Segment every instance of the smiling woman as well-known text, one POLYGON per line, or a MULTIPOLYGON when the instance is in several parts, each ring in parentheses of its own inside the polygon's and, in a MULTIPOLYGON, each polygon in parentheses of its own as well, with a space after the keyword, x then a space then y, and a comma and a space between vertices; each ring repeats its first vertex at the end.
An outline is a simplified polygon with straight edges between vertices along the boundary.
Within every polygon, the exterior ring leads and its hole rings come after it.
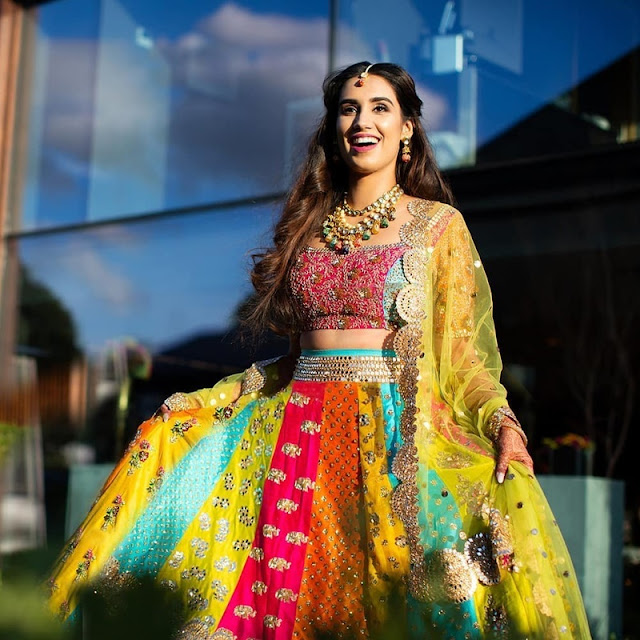
POLYGON ((356 636, 448 639, 517 638, 590 638, 587 622, 569 555, 535 476, 525 434, 506 401, 487 278, 461 214, 453 207, 421 124, 421 105, 411 76, 394 64, 361 62, 329 77, 324 83, 325 116, 312 139, 305 164, 288 197, 270 249, 256 255, 252 278, 257 294, 245 320, 256 330, 267 328, 290 337, 290 355, 258 364, 205 390, 173 394, 140 429, 88 515, 61 555, 50 582, 52 609, 66 617, 75 610, 81 586, 103 591, 149 575, 178 596, 183 607, 182 638, 277 639, 356 636))
POLYGON ((404 115, 395 95, 395 91, 389 82, 380 76, 372 75, 360 88, 351 83, 345 84, 341 93, 337 130, 338 148, 349 169, 354 175, 376 173, 379 180, 393 184, 395 178, 398 149, 402 139, 410 139, 413 133, 413 121, 404 115))

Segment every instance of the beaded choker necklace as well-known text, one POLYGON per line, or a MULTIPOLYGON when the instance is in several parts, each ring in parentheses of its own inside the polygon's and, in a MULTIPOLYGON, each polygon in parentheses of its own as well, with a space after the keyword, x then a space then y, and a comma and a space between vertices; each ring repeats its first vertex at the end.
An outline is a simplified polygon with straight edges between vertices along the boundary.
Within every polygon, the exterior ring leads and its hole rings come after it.
POLYGON ((338 205, 333 212, 329 214, 323 223, 322 234, 325 242, 329 248, 348 254, 353 248, 360 246, 361 241, 369 240, 372 235, 376 235, 381 228, 386 228, 395 218, 395 206, 404 191, 397 183, 393 188, 382 195, 374 202, 361 210, 354 210, 347 202, 347 194, 345 193, 342 204, 338 205), (365 216, 359 222, 352 224, 347 221, 347 216, 352 217, 365 216))

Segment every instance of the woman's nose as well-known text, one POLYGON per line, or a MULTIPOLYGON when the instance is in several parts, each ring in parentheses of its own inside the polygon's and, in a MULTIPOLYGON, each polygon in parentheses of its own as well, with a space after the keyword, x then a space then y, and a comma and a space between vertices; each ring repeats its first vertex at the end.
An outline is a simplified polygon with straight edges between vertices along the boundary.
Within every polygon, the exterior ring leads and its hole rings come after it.
POLYGON ((363 130, 371 128, 371 123, 369 114, 368 114, 361 110, 356 116, 353 122, 353 127, 359 130, 363 130))

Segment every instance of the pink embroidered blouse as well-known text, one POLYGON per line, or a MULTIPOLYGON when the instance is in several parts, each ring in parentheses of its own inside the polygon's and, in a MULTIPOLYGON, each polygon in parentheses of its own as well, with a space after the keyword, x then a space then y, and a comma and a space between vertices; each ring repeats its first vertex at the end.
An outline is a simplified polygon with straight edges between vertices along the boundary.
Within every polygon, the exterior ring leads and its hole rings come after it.
POLYGON ((407 283, 402 267, 402 256, 410 247, 402 242, 384 245, 364 245, 346 254, 337 253, 329 249, 308 247, 301 252, 290 274, 290 288, 300 307, 304 321, 304 330, 331 329, 362 329, 372 328, 395 329, 404 323, 395 310, 395 299, 398 293, 407 283))

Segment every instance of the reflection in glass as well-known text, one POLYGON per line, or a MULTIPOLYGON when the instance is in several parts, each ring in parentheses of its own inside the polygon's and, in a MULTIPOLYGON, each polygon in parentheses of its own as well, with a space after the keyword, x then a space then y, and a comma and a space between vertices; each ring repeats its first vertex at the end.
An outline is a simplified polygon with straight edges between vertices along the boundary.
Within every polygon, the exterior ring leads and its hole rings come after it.
POLYGON ((425 121, 440 164, 444 168, 587 149, 599 145, 625 142, 638 139, 638 87, 637 78, 640 6, 632 3, 514 0, 438 0, 431 2, 400 0, 390 12, 385 4, 346 0, 340 3, 336 58, 341 65, 365 59, 396 62, 406 66, 417 82, 424 104, 425 121), (595 98, 594 84, 598 86, 600 99, 595 98))
MULTIPOLYGON (((571 431, 585 435, 596 443, 596 475, 613 476, 623 465, 624 442, 629 436, 634 413, 633 408, 640 353, 633 329, 640 317, 640 298, 629 294, 637 289, 640 266, 640 231, 635 210, 614 203, 575 212, 551 208, 548 216, 524 215, 472 225, 472 233, 482 253, 494 294, 496 325, 506 369, 503 380, 510 387, 510 395, 532 438, 558 436, 571 431)), ((540 473, 550 472, 541 459, 540 473)))
POLYGON ((133 17, 118 1, 103 0, 101 4, 100 29, 97 40, 97 54, 92 154, 89 165, 89 192, 86 217, 89 221, 117 217, 123 213, 161 210, 164 206, 169 134, 171 70, 168 63, 133 17))
MULTIPOLYGON (((81 447, 59 448, 65 443, 81 438, 91 445, 90 459, 111 460, 119 457, 135 426, 152 414, 166 396, 177 389, 191 390, 213 384, 222 376, 250 365, 251 347, 237 340, 238 311, 251 292, 248 274, 252 249, 268 244, 275 204, 232 208, 204 213, 141 220, 65 232, 29 236, 16 241, 22 268, 17 352, 36 358, 40 379, 42 421, 47 435, 47 443, 72 461, 86 453, 81 447)), ((265 344, 269 356, 284 352, 285 344, 265 344)))
POLYGON ((22 90, 27 107, 25 173, 13 177, 20 186, 17 227, 24 229, 79 223, 277 193, 285 187, 291 175, 284 165, 299 154, 308 134, 305 124, 317 118, 321 82, 328 69, 328 2, 317 0, 305 3, 248 1, 240 3, 194 1, 178 8, 161 7, 150 0, 60 0, 41 5, 33 15, 31 44, 25 48, 25 73, 22 90))
MULTIPOLYGON (((268 242, 266 231, 271 223, 271 207, 253 206, 125 224, 114 224, 80 231, 22 238, 19 242, 20 259, 33 280, 49 292, 70 315, 76 328, 77 344, 83 352, 98 353, 111 339, 130 336, 155 349, 200 332, 224 331, 232 324, 235 310, 249 292, 248 270, 250 249, 268 242)), ((33 288, 22 290, 27 296, 33 288)), ((37 301, 24 301, 33 304, 37 309, 37 301)))

